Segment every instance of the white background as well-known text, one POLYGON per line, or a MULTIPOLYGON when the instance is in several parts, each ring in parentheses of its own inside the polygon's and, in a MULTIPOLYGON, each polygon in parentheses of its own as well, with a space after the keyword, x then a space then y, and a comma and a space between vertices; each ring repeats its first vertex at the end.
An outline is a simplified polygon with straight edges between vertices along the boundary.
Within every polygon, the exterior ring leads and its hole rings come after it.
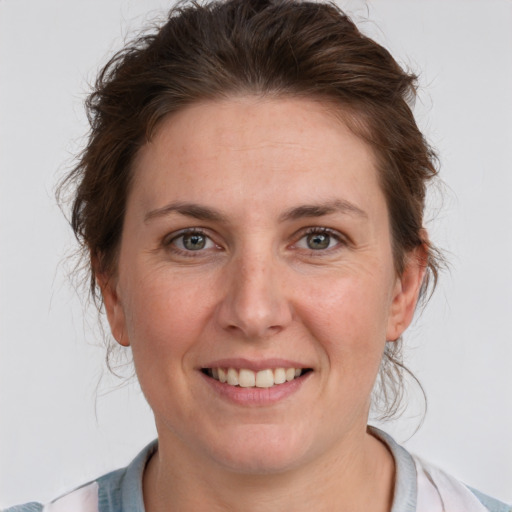
MULTIPOLYGON (((168 2, 161 0, 0 0, 0 507, 29 500, 43 501, 129 461, 155 434, 149 409, 135 385, 110 392, 116 382, 100 376, 106 373, 93 311, 84 321, 85 300, 81 302, 66 276, 73 239, 54 198, 54 187, 81 146, 87 128, 82 107, 88 85, 105 59, 121 46, 123 38, 139 28, 168 2)), ((445 249, 452 266, 423 315, 406 336, 408 362, 426 389, 430 404, 424 424, 412 438, 421 411, 413 392, 411 409, 399 421, 386 426, 407 447, 483 491, 512 503, 512 382, 510 368, 512 360, 512 6, 511 0, 361 0, 344 3, 363 29, 388 47, 400 61, 420 73, 422 91, 417 103, 418 121, 440 153, 445 186, 443 203, 434 194, 429 225, 432 239, 445 249)))

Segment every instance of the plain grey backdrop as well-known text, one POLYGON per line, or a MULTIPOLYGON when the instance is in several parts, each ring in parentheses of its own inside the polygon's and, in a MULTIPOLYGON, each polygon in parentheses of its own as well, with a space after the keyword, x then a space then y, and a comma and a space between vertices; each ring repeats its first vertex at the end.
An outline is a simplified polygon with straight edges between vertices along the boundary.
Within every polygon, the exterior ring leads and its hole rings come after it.
MULTIPOLYGON (((112 391, 117 381, 104 376, 104 356, 94 314, 78 296, 66 276, 71 263, 66 258, 74 246, 71 233, 54 199, 54 187, 81 147, 87 127, 82 102, 99 66, 132 34, 171 4, 162 0, 0 0, 0 507, 30 500, 46 501, 75 486, 126 463, 155 435, 151 414, 136 384, 112 391)), ((423 426, 411 437, 421 420, 421 402, 417 389, 410 392, 411 407, 399 420, 383 426, 414 452, 439 465, 466 483, 512 503, 512 331, 512 2, 508 0, 364 0, 342 2, 363 30, 388 47, 400 62, 420 73, 421 92, 416 104, 417 120, 440 154, 445 200, 432 193, 428 224, 432 240, 445 249, 453 270, 441 277, 440 285, 429 306, 406 335, 406 360, 424 386, 430 403, 423 426)))

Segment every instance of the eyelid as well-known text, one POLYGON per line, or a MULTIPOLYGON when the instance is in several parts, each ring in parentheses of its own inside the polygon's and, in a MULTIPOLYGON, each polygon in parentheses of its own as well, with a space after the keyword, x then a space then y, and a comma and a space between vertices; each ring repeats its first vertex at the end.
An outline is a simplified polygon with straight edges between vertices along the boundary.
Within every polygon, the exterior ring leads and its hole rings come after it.
POLYGON ((176 239, 182 236, 192 234, 197 234, 209 237, 208 236, 203 227, 193 227, 191 228, 184 228, 167 234, 163 237, 162 241, 163 245, 167 245, 171 243, 176 239))
POLYGON ((211 235, 209 231, 201 227, 190 227, 175 231, 164 236, 161 243, 164 248, 176 254, 188 257, 197 257, 207 252, 214 250, 218 250, 222 248, 211 235), (182 249, 174 243, 176 240, 187 235, 201 235, 208 239, 215 247, 211 248, 207 248, 195 251, 182 249))
POLYGON ((294 236, 295 242, 293 242, 292 246, 300 250, 304 250, 311 254, 320 255, 334 251, 348 245, 350 241, 346 235, 334 229, 322 226, 312 226, 301 230, 294 236), (297 247, 298 242, 307 236, 312 234, 326 234, 338 241, 336 245, 337 246, 321 250, 302 248, 297 247))
MULTIPOLYGON (((169 233, 162 238, 161 245, 166 249, 170 250, 175 253, 191 257, 197 256, 213 250, 221 250, 224 248, 216 240, 209 230, 199 226, 185 228, 169 233), (196 234, 203 236, 209 240, 215 247, 211 248, 207 248, 195 251, 182 249, 172 243, 181 237, 196 234)), ((341 232, 335 229, 323 226, 310 226, 299 230, 292 237, 291 247, 303 251, 320 256, 322 254, 333 252, 350 244, 351 242, 349 237, 341 232), (335 239, 337 243, 334 247, 319 250, 297 247, 297 243, 310 234, 325 234, 335 239)))

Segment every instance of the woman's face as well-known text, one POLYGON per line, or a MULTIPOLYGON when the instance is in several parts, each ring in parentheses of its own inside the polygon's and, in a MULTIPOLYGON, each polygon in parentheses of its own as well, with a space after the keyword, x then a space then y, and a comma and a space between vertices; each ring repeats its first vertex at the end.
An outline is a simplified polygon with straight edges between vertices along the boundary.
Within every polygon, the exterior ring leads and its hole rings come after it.
POLYGON ((128 200, 116 276, 102 285, 112 333, 121 344, 131 344, 138 378, 155 415, 161 445, 189 461, 253 473, 280 471, 342 452, 364 438, 371 392, 386 341, 396 339, 411 320, 422 271, 414 258, 400 278, 394 271, 387 206, 378 182, 372 150, 328 111, 329 106, 312 100, 243 98, 194 105, 165 120, 150 143, 143 147, 135 163, 133 185, 128 200))

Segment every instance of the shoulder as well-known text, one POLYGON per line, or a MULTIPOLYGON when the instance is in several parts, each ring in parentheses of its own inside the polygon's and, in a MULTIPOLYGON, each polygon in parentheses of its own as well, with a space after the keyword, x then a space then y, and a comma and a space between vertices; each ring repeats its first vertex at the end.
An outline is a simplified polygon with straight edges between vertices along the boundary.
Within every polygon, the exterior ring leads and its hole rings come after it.
POLYGON ((512 512, 512 507, 475 489, 468 487, 468 488, 479 500, 490 512, 512 512))
POLYGON ((122 510, 121 503, 121 496, 127 468, 124 468, 105 475, 92 482, 85 484, 74 490, 63 495, 47 504, 36 503, 34 502, 12 507, 2 511, 3 512, 116 512, 122 510))
POLYGON ((500 501, 470 487, 462 483, 444 471, 431 464, 424 461, 420 457, 413 456, 417 470, 418 496, 418 505, 422 500, 427 503, 436 495, 443 505, 448 510, 457 510, 462 506, 464 511, 473 512, 512 512, 512 507, 500 501))
POLYGON ((444 471, 416 456, 412 455, 389 435, 374 427, 369 427, 369 433, 381 440, 389 449, 394 459, 396 468, 394 498, 392 512, 452 512, 456 511, 473 512, 512 512, 512 507, 465 485, 444 471))
POLYGON ((142 450, 139 454, 127 467, 111 472, 68 493, 45 505, 33 502, 4 509, 2 512, 119 512, 144 512, 142 492, 142 476, 146 463, 157 448, 156 440, 142 450))
POLYGON ((24 504, 15 506, 5 509, 3 509, 2 512, 38 512, 42 511, 44 507, 41 503, 32 502, 24 504))
POLYGON ((479 500, 482 505, 490 512, 512 512, 512 507, 503 502, 491 497, 484 494, 474 489, 470 489, 473 493, 479 500))
POLYGON ((99 512, 98 507, 98 492, 99 486, 96 481, 85 485, 45 505, 33 502, 12 507, 5 510, 2 512, 68 512, 72 510, 74 512, 99 512))

